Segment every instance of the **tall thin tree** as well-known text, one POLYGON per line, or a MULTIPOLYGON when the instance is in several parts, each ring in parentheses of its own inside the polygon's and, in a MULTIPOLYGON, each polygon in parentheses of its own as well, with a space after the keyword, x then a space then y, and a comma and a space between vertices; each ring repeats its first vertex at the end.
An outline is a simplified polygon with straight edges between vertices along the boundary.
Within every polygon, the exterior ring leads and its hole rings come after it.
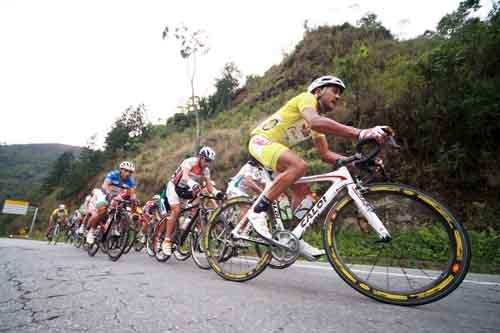
POLYGON ((181 57, 186 60, 191 89, 191 104, 193 112, 195 112, 196 124, 196 137, 194 150, 196 151, 200 145, 200 121, 197 103, 195 101, 195 92, 194 83, 196 75, 197 63, 197 56, 206 54, 209 50, 207 43, 207 38, 205 32, 202 30, 192 30, 182 24, 181 26, 171 28, 167 26, 163 29, 162 38, 165 40, 170 38, 170 32, 173 28, 173 36, 179 44, 181 57))

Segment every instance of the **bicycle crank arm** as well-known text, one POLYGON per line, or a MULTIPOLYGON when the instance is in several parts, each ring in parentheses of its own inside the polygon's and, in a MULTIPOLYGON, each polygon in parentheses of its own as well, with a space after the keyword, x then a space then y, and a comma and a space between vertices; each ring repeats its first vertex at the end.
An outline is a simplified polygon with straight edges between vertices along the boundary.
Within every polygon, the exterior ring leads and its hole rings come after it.
POLYGON ((270 241, 267 240, 267 239, 251 237, 246 237, 236 236, 232 235, 233 239, 237 241, 239 240, 243 240, 267 246, 268 244, 269 246, 270 241))

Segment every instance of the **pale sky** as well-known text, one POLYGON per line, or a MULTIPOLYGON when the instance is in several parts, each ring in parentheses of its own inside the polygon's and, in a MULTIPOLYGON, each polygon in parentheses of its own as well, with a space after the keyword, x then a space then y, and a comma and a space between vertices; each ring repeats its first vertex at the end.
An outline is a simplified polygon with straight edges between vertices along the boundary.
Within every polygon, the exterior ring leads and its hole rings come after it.
MULTIPOLYGON (((400 38, 413 38, 428 29, 435 29, 440 17, 456 9, 459 1, 445 0, 395 1, 391 0, 285 1, 258 0, 248 1, 203 1, 185 0, 181 1, 127 0, 0 0, 0 143, 42 143, 53 142, 77 145, 84 145, 92 134, 98 133, 98 141, 102 142, 113 121, 130 105, 146 104, 148 119, 155 123, 172 115, 191 93, 185 63, 174 40, 163 41, 161 34, 165 25, 174 26, 182 23, 191 28, 206 30, 211 50, 200 58, 195 85, 197 94, 203 96, 212 93, 215 78, 219 77, 225 63, 233 61, 245 76, 252 74, 262 75, 270 66, 280 63, 284 52, 290 52, 303 35, 303 22, 307 19, 312 26, 320 24, 336 25, 347 21, 353 24, 367 12, 374 12, 382 23, 400 38)), ((483 0, 483 16, 491 7, 491 0, 483 0)))

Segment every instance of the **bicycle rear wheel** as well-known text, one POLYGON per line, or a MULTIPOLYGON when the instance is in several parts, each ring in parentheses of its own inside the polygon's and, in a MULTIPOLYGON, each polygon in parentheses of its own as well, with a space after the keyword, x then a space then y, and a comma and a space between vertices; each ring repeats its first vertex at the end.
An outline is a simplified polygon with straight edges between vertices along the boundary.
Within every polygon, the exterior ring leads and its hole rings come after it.
POLYGON ((209 264, 218 275, 227 280, 238 282, 246 281, 256 277, 266 268, 272 257, 269 247, 264 245, 260 246, 262 253, 261 257, 258 256, 255 249, 255 243, 241 239, 236 241, 231 237, 231 232, 235 226, 245 214, 252 204, 251 200, 244 198, 235 198, 224 203, 224 205, 216 210, 211 217, 206 227, 203 241, 209 264))
POLYGON ((362 294, 382 302, 399 305, 420 305, 436 301, 446 296, 460 285, 468 270, 471 252, 468 237, 464 229, 448 209, 429 195, 409 186, 394 184, 369 184, 361 192, 366 201, 373 206, 377 215, 391 234, 392 240, 385 243, 378 242, 379 237, 358 210, 353 200, 348 196, 343 197, 331 209, 326 218, 323 239, 328 259, 336 271, 346 283, 362 294))

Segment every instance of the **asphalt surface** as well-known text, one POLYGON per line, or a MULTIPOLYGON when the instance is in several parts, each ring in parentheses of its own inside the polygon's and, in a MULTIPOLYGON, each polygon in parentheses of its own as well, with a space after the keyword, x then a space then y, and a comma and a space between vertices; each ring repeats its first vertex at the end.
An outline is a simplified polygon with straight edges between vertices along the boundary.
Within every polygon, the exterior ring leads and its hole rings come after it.
POLYGON ((0 332, 177 332, 396 332, 500 332, 500 276, 469 274, 463 284, 453 293, 439 302, 414 308, 387 305, 376 302, 354 291, 341 280, 329 265, 298 263, 288 269, 280 271, 268 269, 254 280, 244 283, 232 283, 221 279, 214 272, 199 270, 191 260, 179 262, 172 258, 168 263, 158 263, 143 253, 131 253, 114 263, 101 253, 92 258, 80 249, 61 244, 55 246, 36 241, 0 239, 0 332))

